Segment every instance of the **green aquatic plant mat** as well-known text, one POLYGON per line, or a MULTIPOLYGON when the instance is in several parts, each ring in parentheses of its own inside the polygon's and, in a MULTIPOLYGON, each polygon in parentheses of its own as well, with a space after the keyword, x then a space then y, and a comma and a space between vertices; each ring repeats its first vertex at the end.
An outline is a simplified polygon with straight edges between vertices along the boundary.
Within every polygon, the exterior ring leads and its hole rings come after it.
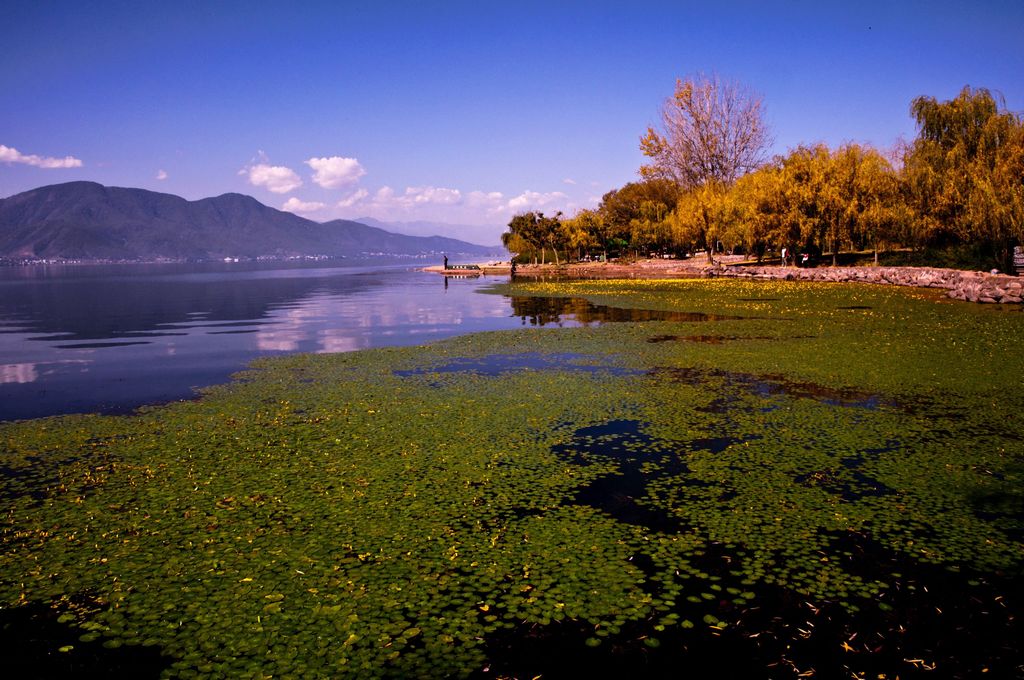
MULTIPOLYGON (((143 409, 137 415, 63 417, 1 425, 0 601, 7 612, 43 607, 78 636, 53 654, 147 646, 161 651, 167 677, 463 676, 550 670, 562 662, 542 651, 551 639, 598 664, 623 659, 675 665, 699 657, 700 641, 722 640, 789 674, 799 663, 877 671, 898 662, 906 675, 936 662, 923 654, 935 640, 909 637, 872 656, 859 648, 858 625, 883 634, 925 617, 928 583, 952 583, 982 600, 1000 597, 1005 617, 983 619, 993 630, 1020 613, 1019 591, 1007 591, 1021 567, 1024 314, 1003 309, 964 305, 908 289, 730 281, 521 283, 503 293, 587 300, 597 305, 695 314, 644 321, 480 334, 419 347, 265 360, 197 400, 143 409), (837 622, 818 633, 781 620, 805 605, 837 622), (801 650, 799 630, 830 651, 801 650), (769 631, 783 642, 761 647, 769 631)), ((1013 668, 1020 658, 983 647, 949 652, 942 662, 969 671, 1013 668)))

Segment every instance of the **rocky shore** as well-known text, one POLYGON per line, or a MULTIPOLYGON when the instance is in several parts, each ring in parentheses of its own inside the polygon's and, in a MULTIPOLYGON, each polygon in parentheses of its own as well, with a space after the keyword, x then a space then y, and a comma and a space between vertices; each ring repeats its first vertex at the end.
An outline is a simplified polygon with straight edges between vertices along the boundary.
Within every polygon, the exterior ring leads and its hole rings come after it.
POLYGON ((778 280, 802 280, 832 282, 856 282, 876 284, 946 289, 948 297, 965 301, 994 304, 1020 304, 1024 298, 1024 282, 1018 277, 1000 274, 921 267, 823 267, 813 268, 740 266, 721 264, 704 269, 703 275, 713 277, 754 278, 778 280))
POLYGON ((577 263, 555 267, 551 265, 539 266, 521 265, 516 272, 525 277, 562 276, 572 278, 656 278, 701 277, 746 278, 770 280, 799 280, 829 282, 850 282, 946 289, 950 298, 972 302, 994 304, 1021 304, 1024 299, 1024 278, 1003 274, 922 267, 829 267, 805 268, 740 264, 740 258, 725 258, 714 266, 699 260, 644 260, 628 264, 612 263, 577 263))

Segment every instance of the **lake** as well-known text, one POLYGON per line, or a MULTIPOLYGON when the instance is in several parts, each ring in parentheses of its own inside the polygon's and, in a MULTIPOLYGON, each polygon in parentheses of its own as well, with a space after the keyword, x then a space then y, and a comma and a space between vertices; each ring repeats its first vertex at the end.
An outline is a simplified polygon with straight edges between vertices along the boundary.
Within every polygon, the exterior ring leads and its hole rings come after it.
MULTIPOLYGON (((213 263, 182 265, 62 266, 0 269, 0 421, 79 412, 125 413, 141 405, 193 398, 196 388, 224 382, 254 358, 300 352, 335 353, 389 345, 413 345, 464 333, 513 328, 530 321, 516 314, 507 297, 478 293, 506 277, 446 278, 404 265, 328 267, 303 265, 213 263)), ((538 321, 558 319, 549 313, 538 321)))

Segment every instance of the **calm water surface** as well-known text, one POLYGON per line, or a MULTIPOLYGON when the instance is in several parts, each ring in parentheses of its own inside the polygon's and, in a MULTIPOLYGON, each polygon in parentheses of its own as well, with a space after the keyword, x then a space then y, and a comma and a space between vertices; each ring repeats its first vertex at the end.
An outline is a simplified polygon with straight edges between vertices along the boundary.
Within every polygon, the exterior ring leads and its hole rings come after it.
POLYGON ((448 279, 405 266, 325 267, 219 264, 0 268, 0 421, 79 412, 125 413, 141 405, 193 397, 195 388, 220 383, 257 357, 300 352, 343 352, 388 345, 413 345, 464 333, 548 324, 571 325, 599 320, 602 314, 578 300, 531 304, 530 299, 481 294, 477 291, 505 278, 448 279))

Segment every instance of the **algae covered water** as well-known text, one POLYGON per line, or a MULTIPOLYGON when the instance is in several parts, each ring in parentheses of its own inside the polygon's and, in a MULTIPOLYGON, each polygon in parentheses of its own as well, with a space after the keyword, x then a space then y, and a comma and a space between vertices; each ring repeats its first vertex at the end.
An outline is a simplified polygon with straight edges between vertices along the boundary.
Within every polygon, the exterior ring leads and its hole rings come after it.
POLYGON ((1024 314, 952 302, 910 289, 732 281, 518 283, 492 298, 519 305, 518 330, 463 335, 423 346, 261 359, 233 383, 209 389, 202 399, 144 409, 135 415, 75 416, 0 425, 4 447, 0 565, 0 622, 38 670, 99 669, 172 677, 562 677, 625 675, 636 677, 1016 677, 1021 675, 1024 443, 1019 382, 1024 345, 1024 314), (583 323, 604 308, 644 310, 617 323, 583 323))

